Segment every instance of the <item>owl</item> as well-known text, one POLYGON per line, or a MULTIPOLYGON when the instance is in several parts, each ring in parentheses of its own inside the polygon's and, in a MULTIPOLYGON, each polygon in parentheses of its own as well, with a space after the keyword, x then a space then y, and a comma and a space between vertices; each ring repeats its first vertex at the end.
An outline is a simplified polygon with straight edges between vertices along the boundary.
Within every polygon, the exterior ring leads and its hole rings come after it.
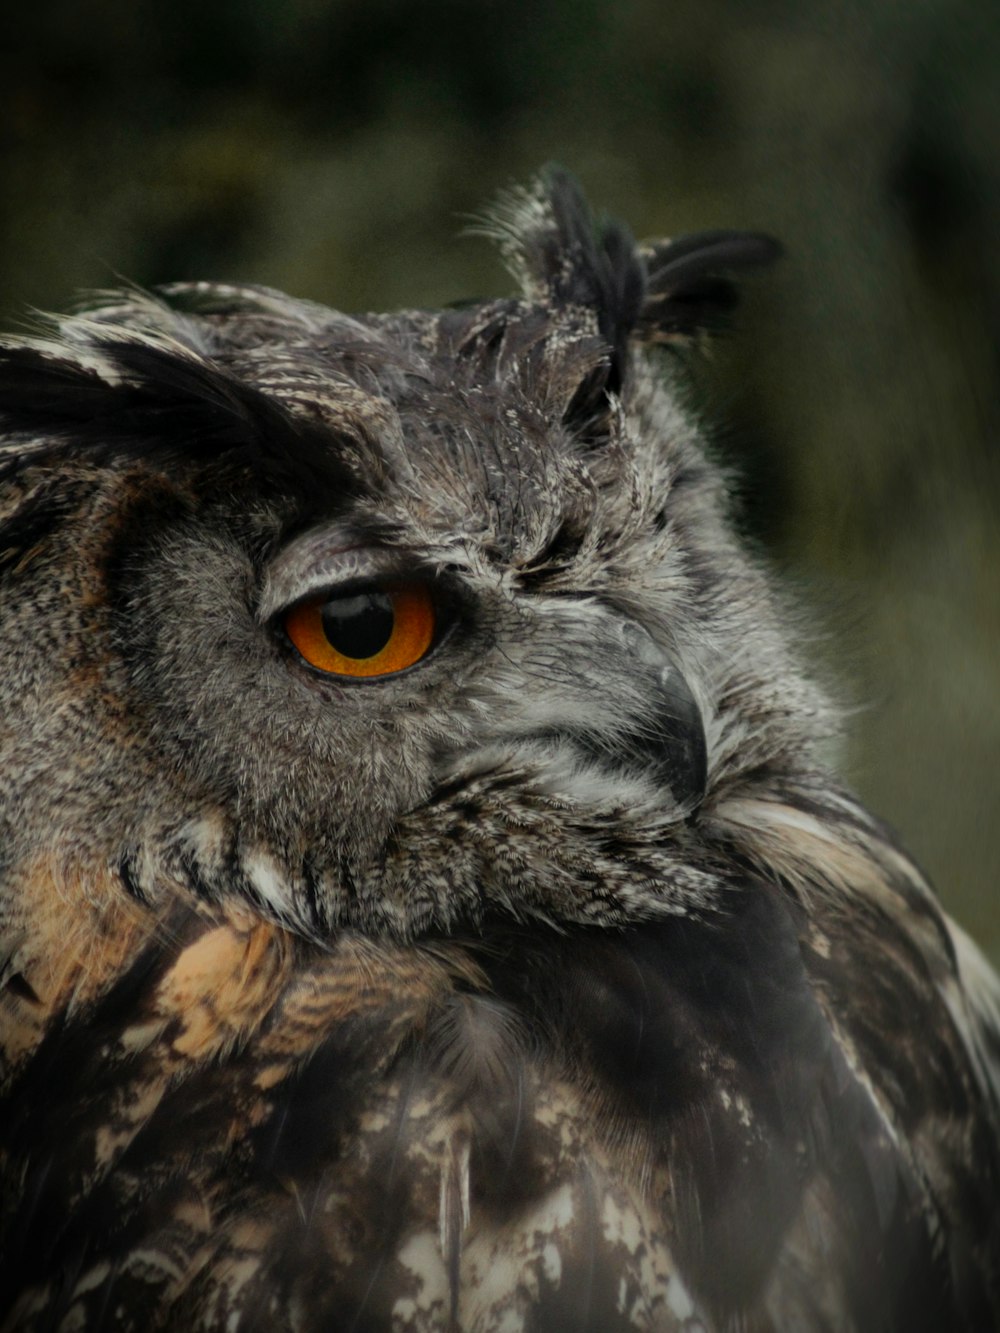
POLYGON ((771 258, 774 244, 750 233, 715 232, 637 247, 625 226, 593 217, 571 177, 555 169, 498 204, 488 223, 521 294, 438 311, 350 316, 260 287, 197 283, 107 295, 39 337, 7 340, 0 355, 0 1171, 0 1327, 4 1330, 554 1333, 987 1330, 1000 1324, 1000 984, 895 840, 824 764, 836 716, 801 664, 794 619, 778 586, 732 525, 726 479, 684 403, 691 347, 726 314, 740 270, 771 258))

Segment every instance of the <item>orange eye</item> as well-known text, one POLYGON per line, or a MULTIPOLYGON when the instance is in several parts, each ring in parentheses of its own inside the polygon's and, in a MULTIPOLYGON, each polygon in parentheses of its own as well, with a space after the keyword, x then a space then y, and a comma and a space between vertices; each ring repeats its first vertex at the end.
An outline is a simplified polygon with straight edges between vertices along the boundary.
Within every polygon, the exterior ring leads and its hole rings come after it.
POLYGON ((284 628, 294 646, 309 665, 331 674, 354 677, 375 677, 400 672, 424 657, 434 638, 436 616, 433 601, 425 584, 408 584, 372 585, 338 595, 318 597, 298 604, 284 615, 284 628))

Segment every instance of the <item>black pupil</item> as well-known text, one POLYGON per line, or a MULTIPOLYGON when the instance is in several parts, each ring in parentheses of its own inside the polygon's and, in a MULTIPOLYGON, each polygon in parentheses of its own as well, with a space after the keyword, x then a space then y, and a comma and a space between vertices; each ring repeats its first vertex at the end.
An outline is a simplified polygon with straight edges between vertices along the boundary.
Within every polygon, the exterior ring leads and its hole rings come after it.
POLYGON ((324 632, 330 645, 345 657, 363 659, 374 656, 384 648, 391 638, 394 624, 393 604, 390 596, 380 591, 371 591, 329 599, 324 605, 321 613, 324 632))

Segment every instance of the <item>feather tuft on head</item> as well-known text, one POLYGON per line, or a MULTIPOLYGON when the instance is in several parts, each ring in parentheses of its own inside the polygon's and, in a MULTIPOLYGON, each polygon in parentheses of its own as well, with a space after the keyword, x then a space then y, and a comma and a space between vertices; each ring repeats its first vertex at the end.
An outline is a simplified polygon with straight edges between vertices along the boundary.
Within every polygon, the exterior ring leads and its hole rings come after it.
POLYGON ((779 243, 762 233, 735 231, 710 231, 637 246, 628 228, 617 220, 594 216, 576 179, 564 169, 550 165, 528 188, 516 187, 502 195, 480 229, 498 242, 504 260, 528 301, 568 312, 579 310, 590 312, 608 354, 581 385, 566 413, 571 420, 583 420, 600 411, 610 395, 621 395, 627 378, 629 342, 666 343, 720 330, 738 301, 738 291, 728 274, 774 261, 782 252, 779 243))

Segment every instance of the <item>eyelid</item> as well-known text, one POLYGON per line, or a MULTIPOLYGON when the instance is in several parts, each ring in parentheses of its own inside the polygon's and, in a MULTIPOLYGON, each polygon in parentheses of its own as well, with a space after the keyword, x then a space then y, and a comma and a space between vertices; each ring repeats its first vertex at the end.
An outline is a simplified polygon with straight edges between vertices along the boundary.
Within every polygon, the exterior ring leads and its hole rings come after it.
POLYGON ((370 547, 360 543, 351 534, 323 529, 299 537, 282 550, 271 563, 266 572, 257 614, 261 624, 266 624, 279 612, 294 604, 328 591, 399 577, 401 561, 407 553, 370 547))

